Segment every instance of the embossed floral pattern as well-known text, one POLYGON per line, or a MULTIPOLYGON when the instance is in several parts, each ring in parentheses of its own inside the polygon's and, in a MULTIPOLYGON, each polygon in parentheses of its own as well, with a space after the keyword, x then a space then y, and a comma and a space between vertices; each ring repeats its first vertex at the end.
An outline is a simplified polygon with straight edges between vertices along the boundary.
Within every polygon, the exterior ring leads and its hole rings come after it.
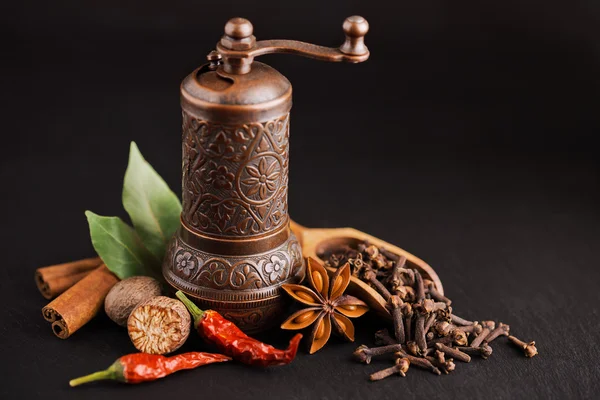
POLYGON ((251 195, 258 193, 261 199, 265 199, 267 196, 267 190, 272 191, 276 189, 277 185, 277 180, 280 176, 280 172, 278 168, 278 164, 275 160, 269 164, 265 157, 259 161, 258 167, 251 165, 246 166, 246 171, 251 177, 243 181, 244 184, 250 186, 250 188, 246 194, 251 195))
POLYGON ((270 282, 276 282, 280 277, 283 273, 285 268, 286 262, 282 259, 275 255, 272 255, 269 262, 266 263, 264 269, 269 278, 270 282))
POLYGON ((196 266, 196 260, 194 256, 189 252, 184 252, 176 255, 175 262, 177 268, 187 275, 190 275, 196 266))
POLYGON ((230 283, 228 269, 230 266, 225 260, 207 260, 199 274, 196 284, 202 285, 208 287, 224 288, 231 284, 230 283))
POLYGON ((258 235, 272 231, 282 226, 287 221, 288 139, 289 132, 287 115, 266 122, 237 125, 224 125, 203 120, 183 111, 183 145, 182 186, 183 208, 182 219, 192 231, 223 236, 235 236, 258 235))
POLYGON ((176 276, 185 280, 191 284, 206 288, 236 290, 251 288, 270 287, 283 281, 301 281, 304 275, 303 261, 300 255, 299 243, 293 237, 279 247, 266 254, 238 257, 225 257, 208 253, 192 248, 180 239, 176 235, 171 244, 166 258, 170 271, 176 276))
POLYGON ((208 150, 215 153, 216 155, 221 156, 233 154, 235 150, 232 145, 232 140, 228 137, 224 131, 220 131, 216 136, 215 141, 208 146, 208 150))
POLYGON ((205 252, 191 247, 180 239, 179 235, 175 235, 170 244, 163 266, 164 277, 170 285, 191 294, 195 297, 204 297, 207 302, 206 306, 217 310, 225 316, 232 319, 237 325, 246 329, 255 329, 268 326, 277 321, 283 310, 284 302, 279 301, 280 289, 279 283, 288 282, 300 282, 305 275, 298 242, 293 236, 280 246, 267 253, 248 256, 226 257, 205 252), (265 265, 276 261, 273 256, 285 263, 281 276, 276 283, 271 281, 265 270, 265 265), (186 268, 190 266, 188 260, 195 262, 196 268, 188 274, 183 274, 180 262, 185 259, 186 268), (256 301, 247 301, 246 306, 229 310, 229 304, 243 304, 248 298, 256 301), (239 303, 232 303, 233 298, 241 299, 239 303), (214 302, 219 302, 222 306, 217 309, 214 302), (263 289, 258 291, 247 290, 256 288, 263 289), (264 305, 258 306, 257 301, 264 305))
POLYGON ((224 201, 219 203, 210 205, 211 210, 208 215, 212 220, 212 222, 217 224, 223 231, 231 219, 235 211, 235 203, 228 201, 224 201))
POLYGON ((234 174, 229 172, 227 167, 223 165, 217 166, 215 162, 210 162, 209 165, 210 170, 208 174, 207 183, 213 183, 216 188, 223 189, 227 189, 227 190, 232 188, 232 183, 234 179, 234 174))

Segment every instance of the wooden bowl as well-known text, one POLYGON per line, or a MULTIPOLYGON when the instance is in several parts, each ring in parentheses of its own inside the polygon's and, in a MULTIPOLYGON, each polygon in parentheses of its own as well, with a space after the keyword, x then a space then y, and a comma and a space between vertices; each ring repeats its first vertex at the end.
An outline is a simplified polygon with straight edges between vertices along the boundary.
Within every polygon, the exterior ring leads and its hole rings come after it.
MULTIPOLYGON (((440 293, 444 293, 442 284, 437 274, 432 267, 416 256, 396 246, 353 228, 318 229, 306 228, 292 221, 290 227, 300 242, 303 256, 313 258, 323 263, 327 260, 320 259, 319 254, 324 254, 346 245, 355 248, 361 242, 366 241, 379 247, 383 247, 393 253, 406 257, 408 267, 417 269, 423 277, 432 281, 440 293)), ((377 291, 357 277, 352 275, 347 293, 359 298, 369 305, 371 310, 384 318, 391 319, 391 315, 386 306, 386 301, 377 291)), ((327 267, 329 274, 333 275, 335 268, 327 267)))

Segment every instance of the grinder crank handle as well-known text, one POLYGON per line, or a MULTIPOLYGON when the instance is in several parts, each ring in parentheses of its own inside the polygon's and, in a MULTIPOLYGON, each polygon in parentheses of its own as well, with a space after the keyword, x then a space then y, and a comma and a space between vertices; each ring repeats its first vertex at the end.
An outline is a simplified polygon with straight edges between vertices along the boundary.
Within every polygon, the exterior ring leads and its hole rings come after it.
POLYGON ((338 48, 333 48, 292 40, 267 40, 257 41, 253 33, 253 27, 249 20, 242 18, 234 18, 229 20, 225 26, 225 34, 217 45, 217 51, 223 59, 224 68, 225 72, 235 74, 244 74, 249 72, 254 57, 267 54, 280 53, 293 54, 330 62, 345 62, 356 63, 368 60, 370 52, 364 43, 364 37, 370 28, 367 20, 360 16, 350 16, 344 21, 343 28, 345 35, 345 42, 338 48))

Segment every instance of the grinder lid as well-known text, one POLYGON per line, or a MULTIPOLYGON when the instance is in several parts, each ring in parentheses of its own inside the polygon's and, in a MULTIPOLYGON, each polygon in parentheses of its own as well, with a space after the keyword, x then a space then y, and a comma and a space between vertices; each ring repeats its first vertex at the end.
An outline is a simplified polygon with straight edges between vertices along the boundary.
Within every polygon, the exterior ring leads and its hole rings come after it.
POLYGON ((181 84, 181 103, 184 110, 199 118, 217 122, 236 124, 252 121, 260 122, 279 117, 288 113, 291 107, 291 98, 292 88, 290 82, 283 75, 273 68, 265 64, 255 61, 250 72, 243 74, 234 74, 226 72, 222 66, 215 63, 207 64, 199 68, 186 77, 181 84))

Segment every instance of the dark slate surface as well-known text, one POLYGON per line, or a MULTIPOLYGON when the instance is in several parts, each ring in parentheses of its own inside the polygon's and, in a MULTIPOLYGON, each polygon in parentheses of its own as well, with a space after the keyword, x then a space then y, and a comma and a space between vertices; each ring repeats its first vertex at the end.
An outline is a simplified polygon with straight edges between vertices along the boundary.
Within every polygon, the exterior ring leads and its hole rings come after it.
MULTIPOLYGON (((97 399, 154 398, 368 398, 415 397, 430 398, 592 398, 598 391, 599 285, 600 199, 597 153, 592 138, 599 128, 598 6, 578 1, 544 2, 515 0, 492 5, 428 2, 317 3, 231 4, 102 2, 91 6, 46 3, 13 5, 0 17, 6 43, 0 76, 3 123, 0 165, 2 220, 0 234, 4 265, 0 269, 2 364, 0 398, 97 399), (517 336, 536 341, 541 355, 529 360, 499 338, 490 360, 457 365, 456 373, 440 377, 412 368, 407 377, 368 383, 368 374, 391 364, 383 358, 366 367, 350 360, 357 344, 372 344, 373 333, 386 324, 369 315, 356 321, 357 339, 355 344, 334 340, 317 355, 300 354, 291 366, 260 371, 232 363, 182 373, 154 383, 135 387, 108 383, 72 389, 66 384, 70 378, 106 367, 119 356, 134 350, 125 332, 102 315, 65 341, 55 338, 39 312, 45 302, 35 289, 32 272, 39 266, 81 258, 93 254, 83 210, 125 216, 119 200, 129 141, 136 140, 143 154, 179 193, 180 144, 179 81, 200 63, 217 40, 228 17, 241 14, 253 20, 258 38, 287 37, 337 45, 344 16, 359 12, 369 19, 372 29, 368 37, 373 59, 362 65, 334 65, 286 56, 263 57, 292 81, 295 91, 292 127, 290 213, 299 223, 314 227, 352 226, 402 247, 429 262, 439 274, 458 314, 475 319, 494 319, 509 323, 517 336)), ((283 347, 291 334, 273 331, 260 338, 283 347)), ((210 349, 193 335, 183 350, 210 349)))

